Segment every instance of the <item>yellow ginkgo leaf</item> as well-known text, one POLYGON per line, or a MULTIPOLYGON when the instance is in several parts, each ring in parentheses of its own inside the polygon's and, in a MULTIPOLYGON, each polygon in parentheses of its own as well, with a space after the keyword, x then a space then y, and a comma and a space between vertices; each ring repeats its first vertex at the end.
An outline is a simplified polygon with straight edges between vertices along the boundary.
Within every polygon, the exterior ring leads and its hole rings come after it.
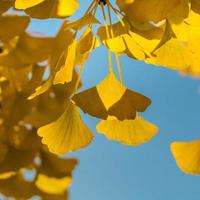
POLYGON ((175 142, 171 144, 171 150, 179 168, 186 173, 191 174, 200 174, 200 140, 194 140, 196 141, 188 142, 175 142))
POLYGON ((97 131, 100 133, 104 134, 107 138, 111 140, 115 140, 122 143, 122 144, 129 145, 139 145, 147 142, 157 133, 158 129, 157 127, 149 122, 144 120, 143 118, 138 115, 137 116, 134 120, 128 120, 120 121, 115 118, 109 116, 107 120, 105 120, 101 121, 97 126, 97 131))
POLYGON ((66 83, 71 82, 75 65, 76 55, 76 51, 77 43, 75 39, 69 46, 67 49, 66 54, 66 58, 64 66, 61 66, 60 70, 56 73, 53 84, 59 84, 59 83, 63 84, 66 83))
POLYGON ((61 18, 68 17, 74 14, 77 9, 79 8, 79 4, 77 0, 46 0, 41 3, 33 7, 26 9, 25 12, 29 15, 34 18, 44 19, 47 18, 61 18))
POLYGON ((81 119, 78 108, 71 102, 68 102, 66 110, 58 120, 52 123, 39 128, 38 133, 38 135, 42 137, 42 143, 47 145, 50 151, 51 152, 57 154, 64 154, 70 151, 74 151, 84 147, 86 146, 92 141, 93 135, 83 122, 81 119))
POLYGON ((75 102, 84 112, 88 113, 93 116, 104 119, 107 119, 108 115, 116 116, 119 120, 130 119, 134 119, 136 115, 136 111, 143 112, 151 104, 151 100, 144 96, 136 92, 132 91, 128 89, 122 84, 117 80, 113 72, 110 72, 105 79, 96 86, 92 88, 81 92, 73 96, 72 98, 75 102))
POLYGON ((187 68, 191 65, 192 61, 191 56, 192 58, 192 56, 188 48, 180 41, 178 39, 172 38, 163 45, 158 49, 154 52, 152 57, 146 60, 147 63, 150 64, 167 67, 171 69, 178 70, 182 70, 187 68))
POLYGON ((15 8, 18 9, 26 9, 41 3, 42 2, 46 0, 15 0, 15 8))
POLYGON ((36 181, 35 183, 38 188, 42 191, 51 194, 59 194, 65 192, 66 189, 71 185, 72 181, 72 177, 68 176, 63 178, 59 178, 49 177, 43 174, 39 174, 37 177, 36 181))

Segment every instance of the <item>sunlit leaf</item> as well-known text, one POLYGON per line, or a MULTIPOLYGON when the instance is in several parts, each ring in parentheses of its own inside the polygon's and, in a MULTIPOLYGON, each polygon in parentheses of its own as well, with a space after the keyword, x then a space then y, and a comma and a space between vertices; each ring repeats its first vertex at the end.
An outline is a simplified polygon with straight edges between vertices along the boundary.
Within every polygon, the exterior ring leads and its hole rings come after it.
POLYGON ((193 174, 200 174, 200 141, 198 140, 194 140, 196 141, 188 142, 175 142, 171 144, 171 150, 179 168, 186 173, 193 174))
POLYGON ((75 40, 69 46, 67 50, 66 60, 65 61, 64 66, 61 66, 61 68, 56 74, 54 80, 54 84, 59 84, 59 83, 63 84, 66 83, 71 82, 75 65, 76 53, 76 44, 77 44, 75 40))
POLYGON ((70 102, 69 101, 65 111, 57 121, 42 127, 38 130, 38 135, 42 137, 42 143, 46 144, 51 152, 57 154, 64 154, 70 151, 74 151, 84 147, 88 145, 91 141, 93 137, 93 135, 90 131, 82 121, 80 117, 78 109, 73 103, 70 102))
POLYGON ((168 67, 168 68, 176 70, 182 70, 187 68, 191 65, 192 61, 191 54, 188 49, 184 45, 181 41, 173 38, 166 42, 166 43, 153 53, 153 55, 151 58, 147 59, 147 63, 153 64, 155 65, 168 67))
POLYGON ((138 115, 135 119, 136 120, 128 120, 120 121, 115 118, 111 117, 110 117, 106 120, 101 121, 97 126, 97 131, 100 133, 104 134, 107 138, 111 140, 115 140, 122 143, 122 144, 129 145, 139 145, 147 142, 157 133, 158 129, 157 127, 149 122, 144 120, 143 118, 138 115))

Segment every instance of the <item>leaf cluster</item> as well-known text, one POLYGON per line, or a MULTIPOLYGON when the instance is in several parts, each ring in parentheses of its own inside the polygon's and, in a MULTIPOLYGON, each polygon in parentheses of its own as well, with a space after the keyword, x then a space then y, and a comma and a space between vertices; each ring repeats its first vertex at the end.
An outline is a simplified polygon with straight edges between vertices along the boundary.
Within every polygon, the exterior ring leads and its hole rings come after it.
MULTIPOLYGON (((114 3, 109 0, 93 0, 82 17, 73 21, 64 19, 73 15, 79 7, 78 0, 10 0, 6 1, 0 0, 0 70, 1 120, 2 166, 12 161, 9 156, 11 151, 13 156, 19 155, 23 157, 22 150, 26 155, 29 151, 27 158, 22 158, 22 164, 12 164, 15 169, 5 168, 2 175, 4 181, 8 186, 0 192, 6 195, 16 196, 18 192, 23 196, 20 191, 10 194, 9 186, 19 184, 28 184, 27 188, 33 188, 34 195, 42 195, 47 193, 62 194, 63 186, 67 186, 71 177, 71 171, 73 167, 60 177, 55 173, 52 180, 51 166, 45 168, 48 172, 39 173, 42 165, 35 164, 34 160, 37 155, 43 164, 43 154, 56 159, 53 163, 65 162, 66 166, 73 162, 75 167, 76 160, 62 160, 51 153, 60 155, 86 147, 93 139, 93 134, 81 119, 80 110, 101 120, 97 125, 97 131, 109 139, 117 141, 127 145, 140 145, 150 140, 157 133, 158 127, 142 118, 140 114, 146 110, 151 103, 150 99, 144 95, 125 87, 119 56, 125 55, 133 59, 142 61, 148 64, 165 67, 195 76, 200 76, 200 51, 198 43, 200 39, 200 0, 118 0, 114 3), (108 73, 104 79, 96 85, 83 91, 79 90, 81 84, 81 77, 85 64, 92 52, 101 45, 105 46, 108 52, 108 73), (62 25, 55 36, 51 37, 40 35, 36 36, 25 32, 32 18, 43 19, 55 18, 64 20, 62 25), (37 173, 31 185, 20 178, 23 174, 22 169, 32 166, 37 173), (53 188, 44 188, 45 181, 52 181, 52 185, 59 184, 58 191, 53 188), (23 15, 10 15, 6 11, 10 9, 22 11, 23 15), (120 81, 114 71, 113 57, 115 57, 120 81), (97 12, 101 12, 102 18, 97 17, 97 12), (94 26, 97 26, 97 31, 94 31, 94 26), (20 152, 13 153, 15 150, 20 152)), ((194 152, 199 152, 199 142, 190 144, 174 143, 171 148, 180 168, 189 173, 199 173, 199 156, 194 152), (192 151, 194 155, 189 156, 192 151), (191 162, 196 162, 192 166, 191 162)))

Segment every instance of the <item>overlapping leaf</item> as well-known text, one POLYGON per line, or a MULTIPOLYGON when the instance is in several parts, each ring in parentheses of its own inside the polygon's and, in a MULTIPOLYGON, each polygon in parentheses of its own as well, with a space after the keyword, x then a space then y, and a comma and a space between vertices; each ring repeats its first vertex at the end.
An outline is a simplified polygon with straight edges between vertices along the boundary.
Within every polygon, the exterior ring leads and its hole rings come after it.
POLYGON ((145 111, 150 104, 151 100, 144 96, 136 92, 130 90, 124 87, 116 78, 113 72, 110 72, 104 80, 95 87, 92 88, 79 93, 74 96, 73 95, 73 99, 78 106, 85 112, 91 115, 103 119, 107 119, 108 115, 114 116, 120 120, 130 119, 134 119, 136 115, 136 112, 141 112, 145 111))

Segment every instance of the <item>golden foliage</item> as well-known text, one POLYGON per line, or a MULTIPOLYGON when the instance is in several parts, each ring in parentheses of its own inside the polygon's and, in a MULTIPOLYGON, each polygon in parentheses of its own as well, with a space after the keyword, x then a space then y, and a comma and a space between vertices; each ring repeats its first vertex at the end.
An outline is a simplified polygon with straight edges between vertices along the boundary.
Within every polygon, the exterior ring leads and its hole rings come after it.
MULTIPOLYGON (((44 199, 66 199, 68 188, 72 180, 71 173, 77 163, 76 159, 62 159, 50 153, 63 154, 85 147, 92 141, 93 135, 81 119, 79 108, 90 115, 104 120, 97 125, 97 131, 103 134, 109 139, 117 141, 127 145, 138 145, 149 141, 157 132, 159 128, 144 119, 137 113, 144 112, 151 103, 151 100, 143 95, 129 89, 124 84, 120 64, 119 56, 124 54, 134 59, 143 61, 148 64, 165 67, 195 76, 200 76, 200 49, 199 45, 200 37, 200 5, 198 0, 176 0, 172 1, 162 0, 116 0, 115 6, 108 0, 93 0, 82 17, 73 21, 65 19, 55 36, 49 37, 28 33, 26 30, 32 18, 46 19, 51 18, 66 18, 74 14, 79 7, 78 0, 10 0, 6 1, 0 0, 0 114, 0 192, 7 196, 27 199, 34 195, 40 196, 44 199), (105 79, 95 86, 83 91, 78 91, 81 84, 81 77, 85 63, 93 51, 103 44, 108 50, 109 72, 105 79), (24 178, 25 170, 34 170, 35 176, 32 181, 28 181, 24 178), (113 69, 113 53, 115 56, 120 80, 117 79, 113 69), (103 21, 96 19, 96 13, 98 9, 102 11, 103 21), (22 15, 9 14, 9 10, 21 12, 22 15), (94 31, 93 25, 97 25, 97 32, 94 31), (113 16, 119 20, 114 23, 113 16)), ((189 143, 173 143, 172 151, 180 168, 188 173, 200 173, 198 167, 199 142, 189 143), (182 156, 186 154, 187 158, 182 156)))
POLYGON ((45 146, 41 144, 40 138, 37 134, 37 129, 47 123, 51 122, 61 115, 66 105, 66 100, 71 95, 76 84, 77 74, 74 74, 71 82, 66 85, 50 85, 49 90, 41 95, 36 97, 32 101, 27 98, 33 93, 34 89, 45 82, 44 78, 45 72, 49 66, 38 62, 45 61, 52 55, 51 59, 52 65, 55 60, 56 55, 52 53, 55 46, 59 50, 63 48, 64 44, 60 45, 56 42, 58 37, 62 37, 60 33, 55 37, 50 38, 39 36, 33 36, 25 31, 29 23, 29 17, 12 15, 0 16, 0 21, 2 29, 0 38, 2 46, 1 45, 0 64, 0 102, 1 106, 0 111, 0 144, 1 148, 0 153, 0 193, 6 196, 17 198, 29 199, 33 196, 39 196, 43 199, 66 199, 69 187, 72 181, 72 172, 77 163, 77 160, 68 158, 62 159, 55 155, 51 154, 45 146), (30 170, 34 172, 33 180, 27 180, 26 173, 30 170), (12 31, 9 26, 13 27, 12 31))

